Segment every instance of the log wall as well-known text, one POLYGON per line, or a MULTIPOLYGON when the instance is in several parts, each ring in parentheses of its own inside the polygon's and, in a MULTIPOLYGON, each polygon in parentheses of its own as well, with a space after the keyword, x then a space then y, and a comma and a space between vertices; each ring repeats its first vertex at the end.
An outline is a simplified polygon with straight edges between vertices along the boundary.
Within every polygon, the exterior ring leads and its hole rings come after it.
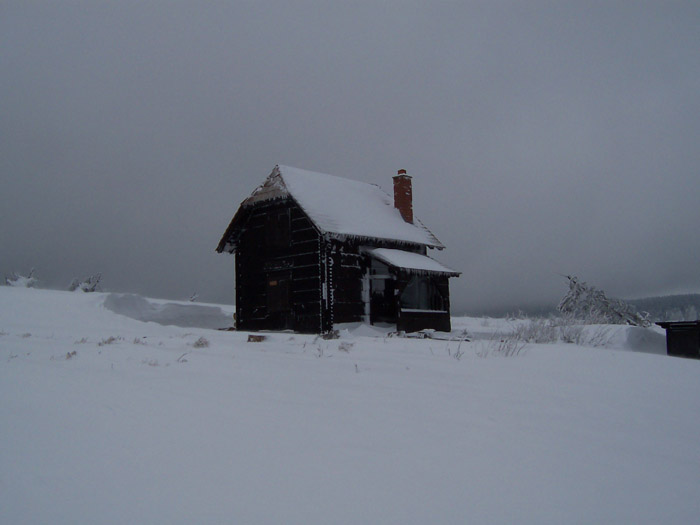
POLYGON ((321 258, 323 243, 318 232, 300 208, 290 200, 257 204, 243 226, 243 231, 236 249, 236 286, 237 328, 243 330, 272 330, 291 329, 302 332, 316 333, 323 330, 322 305, 323 269, 321 258), (268 225, 280 222, 269 217, 284 218, 287 213, 289 222, 288 244, 270 245, 268 225), (282 288, 278 293, 276 287, 282 288))

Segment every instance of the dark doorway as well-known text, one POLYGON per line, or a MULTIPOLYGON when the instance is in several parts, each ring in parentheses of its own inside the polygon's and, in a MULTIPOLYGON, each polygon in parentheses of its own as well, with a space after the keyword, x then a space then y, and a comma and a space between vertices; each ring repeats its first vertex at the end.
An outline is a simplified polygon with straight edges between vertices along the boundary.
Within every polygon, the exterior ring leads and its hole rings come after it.
POLYGON ((370 323, 374 324, 378 322, 395 323, 397 315, 397 300, 395 292, 396 286, 395 276, 389 271, 389 267, 376 259, 372 259, 371 263, 370 280, 370 323))
POLYGON ((269 329, 276 330, 293 329, 293 321, 290 297, 291 283, 291 277, 290 272, 272 272, 268 274, 267 281, 267 299, 268 321, 267 325, 269 329))

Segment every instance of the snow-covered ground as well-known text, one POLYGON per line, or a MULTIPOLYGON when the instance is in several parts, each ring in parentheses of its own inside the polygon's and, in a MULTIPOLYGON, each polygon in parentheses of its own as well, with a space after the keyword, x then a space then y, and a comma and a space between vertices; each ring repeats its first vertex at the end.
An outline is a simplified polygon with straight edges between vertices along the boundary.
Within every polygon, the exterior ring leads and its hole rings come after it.
POLYGON ((514 358, 497 353, 498 332, 523 321, 455 318, 455 340, 391 338, 369 326, 343 332, 339 340, 324 340, 297 334, 269 334, 266 342, 246 343, 248 334, 162 324, 209 326, 220 318, 229 322, 232 308, 148 300, 138 297, 0 287, 0 523, 311 523, 697 523, 700 510, 700 362, 663 356, 663 335, 654 331, 607 326, 606 346, 589 347, 566 344, 530 344, 514 358), (465 328, 474 336, 470 343, 456 337, 465 328))

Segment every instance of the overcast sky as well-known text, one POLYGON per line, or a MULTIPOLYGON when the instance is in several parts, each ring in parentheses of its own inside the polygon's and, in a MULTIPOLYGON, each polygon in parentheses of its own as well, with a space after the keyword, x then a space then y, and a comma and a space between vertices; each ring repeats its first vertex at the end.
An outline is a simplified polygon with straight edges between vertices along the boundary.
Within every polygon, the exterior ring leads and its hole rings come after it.
POLYGON ((557 302, 567 289, 561 274, 575 274, 620 298, 700 291, 700 2, 303 2, 2 2, 0 13, 0 273, 35 271, 44 285, 65 288, 73 278, 102 271, 104 289, 183 299, 198 291, 201 300, 233 302, 234 257, 213 250, 241 201, 280 163, 379 184, 391 192, 391 178, 400 167, 413 176, 415 213, 448 248, 432 255, 464 273, 452 282, 453 310, 475 312, 557 302))

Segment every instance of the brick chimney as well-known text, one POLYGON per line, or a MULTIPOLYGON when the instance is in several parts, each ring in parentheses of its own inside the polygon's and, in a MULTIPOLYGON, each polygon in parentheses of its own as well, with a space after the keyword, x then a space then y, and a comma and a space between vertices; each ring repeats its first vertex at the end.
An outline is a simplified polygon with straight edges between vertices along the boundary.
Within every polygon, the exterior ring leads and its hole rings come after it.
POLYGON ((411 177, 407 175, 405 169, 400 169, 395 177, 393 177, 394 187, 394 204, 401 214, 402 218, 409 223, 413 223, 412 192, 412 184, 411 177))

